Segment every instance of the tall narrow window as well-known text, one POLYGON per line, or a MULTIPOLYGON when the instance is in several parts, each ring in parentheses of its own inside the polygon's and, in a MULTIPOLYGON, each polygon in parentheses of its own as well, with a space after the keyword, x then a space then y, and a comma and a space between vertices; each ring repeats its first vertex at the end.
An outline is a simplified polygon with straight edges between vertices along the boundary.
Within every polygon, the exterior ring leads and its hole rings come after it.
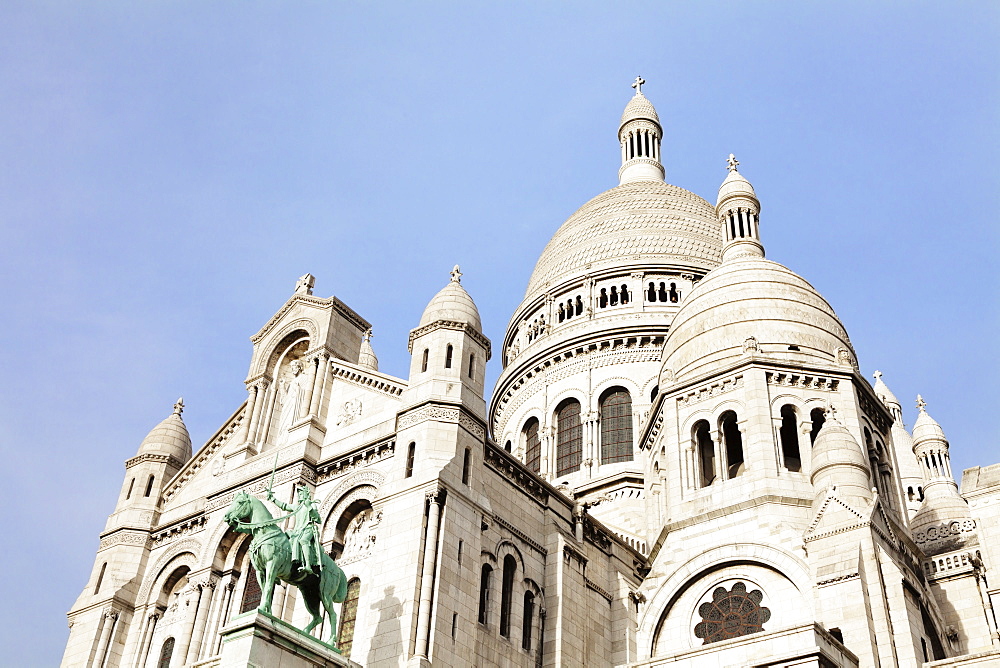
POLYGON ((408 447, 406 460, 404 478, 408 478, 412 476, 413 472, 415 456, 415 442, 411 442, 408 447))
POLYGON ((468 485, 469 483, 469 478, 471 462, 471 449, 466 447, 464 454, 462 481, 463 484, 468 485))
POLYGON ((575 311, 576 315, 581 315, 583 312, 583 304, 581 296, 577 296, 576 301, 575 311))
POLYGON ((98 594, 102 585, 106 570, 107 566, 107 561, 102 565, 93 594, 98 594))
POLYGON ((580 403, 572 398, 561 403, 557 411, 556 476, 562 476, 579 470, 582 457, 582 440, 581 407, 580 403))
POLYGON ((126 501, 130 498, 133 491, 134 486, 135 482, 135 478, 132 478, 129 485, 127 494, 126 497, 126 501))
POLYGON ((360 579, 354 578, 348 582, 346 598, 341 609, 340 626, 338 633, 338 647, 342 655, 347 658, 351 656, 360 592, 360 579))
POLYGON ((470 353, 469 359, 468 376, 470 379, 474 379, 475 375, 475 357, 474 353, 470 353))
POLYGON ((814 408, 810 413, 810 417, 812 425, 810 433, 810 444, 814 443, 825 421, 825 412, 823 408, 814 408))
POLYGON ((509 439, 505 444, 504 448, 506 452, 512 452, 512 443, 509 439))
POLYGON ((781 418, 781 425, 779 432, 784 466, 787 470, 796 472, 801 471, 801 461, 798 438, 798 428, 795 408, 791 405, 786 405, 781 408, 780 414, 781 418))
POLYGON ((452 344, 448 344, 446 350, 445 364, 445 368, 452 368, 453 348, 452 344))
POLYGON ((539 433, 539 421, 535 418, 531 418, 526 424, 523 430, 525 445, 525 465, 533 472, 540 473, 540 461, 541 449, 539 433))
POLYGON ((695 424, 693 431, 693 439, 698 460, 699 486, 703 487, 713 484, 715 477, 715 449, 710 433, 708 421, 702 420, 695 424))
POLYGON ((146 497, 150 497, 155 478, 155 475, 150 475, 147 483, 144 495, 146 497))
POLYGON ((633 428, 632 407, 630 395, 624 388, 616 387, 605 392, 600 401, 601 464, 606 464, 629 461, 633 461, 633 428))
POLYGON ((243 597, 240 608, 240 614, 256 609, 260 604, 262 596, 261 590, 256 572, 249 558, 246 559, 246 572, 245 576, 246 580, 243 597))
POLYGON ((522 625, 522 650, 530 651, 531 647, 535 600, 535 595, 530 591, 526 591, 524 595, 524 600, 523 605, 524 607, 522 625))
POLYGON ((618 304, 619 300, 619 296, 618 291, 616 286, 611 286, 610 290, 609 305, 614 306, 618 304))
POLYGON ((675 303, 679 301, 680 294, 676 287, 676 283, 671 282, 670 285, 670 289, 668 293, 668 298, 671 303, 675 303))
POLYGON ((626 284, 622 284, 620 291, 620 296, 621 304, 625 305, 629 303, 630 297, 628 289, 626 284))
POLYGON ((500 634, 504 637, 510 638, 510 623, 514 580, 517 564, 515 559, 512 555, 508 555, 504 558, 502 580, 500 623, 500 634))
POLYGON ((421 372, 426 372, 428 367, 429 349, 424 349, 422 356, 421 372))
POLYGON ((157 668, 169 668, 175 644, 175 637, 170 637, 163 643, 159 658, 157 662, 157 668))
POLYGON ((742 474, 745 470, 742 436, 737 424, 737 414, 732 411, 725 411, 720 420, 720 429, 725 447, 727 467, 727 478, 732 479, 742 474))
POLYGON ((479 603, 478 618, 479 624, 488 625, 488 611, 491 594, 490 590, 492 583, 492 576, 493 568, 488 564, 483 564, 481 574, 481 581, 479 603))
POLYGON ((659 302, 668 302, 668 293, 666 289, 666 285, 665 282, 659 282, 658 298, 659 302))
POLYGON ((607 289, 602 287, 598 300, 598 305, 600 308, 604 308, 608 306, 609 300, 607 293, 607 289))
POLYGON ((646 298, 648 302, 656 302, 656 292, 655 285, 652 281, 648 284, 648 288, 646 292, 646 298))

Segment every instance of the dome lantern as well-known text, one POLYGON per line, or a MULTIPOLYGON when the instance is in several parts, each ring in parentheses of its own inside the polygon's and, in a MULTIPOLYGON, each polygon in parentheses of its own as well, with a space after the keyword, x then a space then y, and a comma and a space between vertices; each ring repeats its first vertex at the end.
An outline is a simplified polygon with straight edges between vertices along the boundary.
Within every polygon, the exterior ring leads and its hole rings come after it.
POLYGON ((637 181, 664 181, 665 173, 660 158, 662 131, 658 116, 652 104, 640 90, 645 80, 637 76, 632 86, 637 91, 623 112, 618 132, 621 149, 622 163, 619 174, 621 184, 637 181))
POLYGON ((723 260, 739 257, 764 257, 764 250, 760 240, 759 227, 759 216, 760 204, 750 183, 738 171, 739 162, 731 152, 727 160, 729 174, 720 186, 716 208, 716 212, 724 231, 723 260))

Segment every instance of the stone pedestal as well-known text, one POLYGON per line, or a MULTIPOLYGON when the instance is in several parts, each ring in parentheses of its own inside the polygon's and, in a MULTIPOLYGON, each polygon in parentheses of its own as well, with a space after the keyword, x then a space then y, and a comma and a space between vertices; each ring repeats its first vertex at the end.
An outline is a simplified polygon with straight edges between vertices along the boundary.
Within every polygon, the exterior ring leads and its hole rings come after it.
POLYGON ((258 611, 254 611, 236 618, 222 630, 220 655, 206 662, 198 664, 199 668, 361 668, 360 664, 350 661, 339 654, 330 646, 276 618, 258 611))

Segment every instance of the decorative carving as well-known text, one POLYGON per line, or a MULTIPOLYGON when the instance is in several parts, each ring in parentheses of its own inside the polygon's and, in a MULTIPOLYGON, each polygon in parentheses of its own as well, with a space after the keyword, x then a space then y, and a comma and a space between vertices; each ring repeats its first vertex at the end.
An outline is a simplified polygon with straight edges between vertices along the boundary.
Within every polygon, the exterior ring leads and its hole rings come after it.
POLYGON ((743 352, 746 354, 752 354, 756 353, 760 351, 759 344, 757 340, 754 336, 750 336, 745 339, 743 343, 743 352))
POLYGON ((461 331, 472 339, 485 349, 487 361, 491 358, 491 344, 490 340, 468 323, 456 321, 447 321, 441 320, 416 328, 410 332, 408 343, 408 352, 412 353, 414 340, 433 330, 440 328, 456 330, 461 331))
MULTIPOLYGON (((209 498, 206 507, 206 512, 229 506, 239 491, 245 491, 251 494, 263 494, 267 488, 270 471, 270 465, 266 458, 262 458, 251 467, 252 471, 246 471, 248 478, 259 477, 251 482, 249 480, 240 488, 209 498)), ((274 480, 275 485, 294 480, 298 481, 302 480, 312 483, 316 482, 316 474, 310 466, 301 463, 289 466, 277 471, 274 480)))
POLYGON ((717 587, 712 594, 712 600, 701 604, 697 610, 703 620, 696 625, 694 631, 695 636, 704 640, 704 645, 763 631, 763 626, 771 617, 770 609, 759 605, 763 599, 763 593, 757 589, 748 592, 744 582, 735 582, 729 592, 723 587, 717 587))
POLYGON ((731 391, 742 387, 744 382, 742 374, 728 378, 723 379, 690 391, 684 395, 677 397, 678 405, 689 406, 693 404, 731 391))
POLYGON ((179 537, 199 532, 204 530, 208 520, 207 516, 203 514, 187 518, 168 527, 159 530, 152 534, 151 540, 154 546, 159 546, 167 542, 171 542, 179 537))
POLYGON ((543 546, 529 537, 511 524, 497 516, 493 516, 496 523, 503 528, 516 537, 524 544, 543 556, 548 553, 543 546))
POLYGON ((972 537, 976 528, 976 521, 972 518, 961 521, 957 520, 940 524, 915 533, 913 537, 915 542, 925 551, 933 548, 932 543, 942 543, 963 542, 972 537))
POLYGON ((779 385, 789 387, 797 387, 817 390, 836 391, 839 385, 839 380, 807 374, 776 372, 769 371, 765 373, 768 384, 779 385))
POLYGON ((838 363, 844 366, 848 366, 858 370, 858 364, 853 354, 845 348, 840 347, 836 351, 836 359, 838 363))
MULTIPOLYGON (((318 473, 317 482, 324 482, 332 478, 338 477, 356 469, 368 467, 394 455, 395 439, 390 438, 373 444, 364 446, 337 458, 328 463, 321 464, 317 468, 318 473)), ((379 473, 379 485, 383 475, 379 473)))
POLYGON ((358 386, 373 390, 392 397, 397 397, 401 395, 406 386, 393 382, 389 378, 378 376, 373 372, 364 371, 352 366, 348 366, 334 359, 329 359, 329 371, 333 376, 358 386))
POLYGON ((594 582, 588 578, 585 578, 585 586, 590 590, 594 591, 607 600, 609 604, 612 603, 613 599, 612 595, 594 582))
POLYGON ((485 448, 485 464, 506 479, 517 489, 528 496, 541 505, 546 505, 549 497, 546 485, 542 482, 520 462, 491 442, 487 442, 485 448))
POLYGON ((211 438, 207 444, 200 449, 179 474, 168 484, 163 493, 164 502, 168 501, 218 452, 221 447, 227 443, 232 436, 240 427, 246 415, 246 405, 244 404, 216 434, 211 438))
POLYGON ((361 399, 354 399, 344 403, 342 410, 336 421, 336 425, 341 426, 345 426, 350 424, 357 418, 361 417, 363 409, 363 405, 361 399))
POLYGON ((146 548, 150 540, 150 535, 146 532, 136 532, 128 530, 119 530, 101 538, 98 550, 99 551, 121 544, 138 546, 146 548))

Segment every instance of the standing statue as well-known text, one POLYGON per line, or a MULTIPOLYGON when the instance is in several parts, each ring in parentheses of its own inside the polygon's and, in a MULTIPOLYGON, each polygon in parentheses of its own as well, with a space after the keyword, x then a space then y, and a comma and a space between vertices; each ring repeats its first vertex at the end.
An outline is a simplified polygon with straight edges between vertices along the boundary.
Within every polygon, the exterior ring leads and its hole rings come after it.
MULTIPOLYGON (((279 507, 291 511, 290 515, 274 518, 262 501, 244 491, 237 493, 223 520, 235 531, 252 535, 249 554, 262 594, 261 603, 257 610, 270 615, 275 585, 280 580, 296 586, 302 594, 303 601, 312 618, 303 631, 308 634, 324 620, 324 611, 330 620, 330 634, 328 644, 337 651, 337 617, 334 604, 344 602, 347 594, 347 578, 330 556, 320 550, 316 527, 319 517, 308 489, 299 487, 299 502, 295 507, 275 502, 279 507), (276 525, 289 517, 295 517, 296 525, 289 536, 276 525), (292 557, 299 554, 299 564, 292 557)), ((272 489, 274 472, 267 493, 268 498, 273 499, 272 489)))
POLYGON ((291 545, 291 555, 293 567, 297 568, 297 573, 316 572, 318 575, 322 568, 321 551, 319 543, 318 526, 321 520, 309 490, 305 485, 300 485, 297 490, 298 501, 296 505, 286 504, 277 499, 270 487, 266 493, 266 498, 283 511, 291 513, 290 517, 294 519, 295 525, 287 534, 291 545))

